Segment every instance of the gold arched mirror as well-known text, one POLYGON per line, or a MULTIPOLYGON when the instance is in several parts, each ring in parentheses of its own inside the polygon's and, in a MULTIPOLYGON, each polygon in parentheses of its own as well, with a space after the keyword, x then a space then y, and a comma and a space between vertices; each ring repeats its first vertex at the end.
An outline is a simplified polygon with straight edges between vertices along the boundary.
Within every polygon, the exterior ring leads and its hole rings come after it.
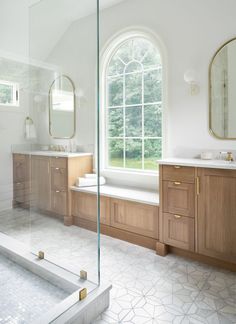
POLYGON ((49 91, 49 131, 50 135, 54 138, 67 139, 74 137, 76 129, 75 124, 76 111, 75 108, 75 89, 74 85, 72 81, 69 77, 62 75, 55 79, 52 84, 49 91))
POLYGON ((223 45, 215 54, 211 62, 209 70, 209 99, 210 103, 209 112, 209 127, 212 134, 219 139, 236 140, 236 37, 223 45))

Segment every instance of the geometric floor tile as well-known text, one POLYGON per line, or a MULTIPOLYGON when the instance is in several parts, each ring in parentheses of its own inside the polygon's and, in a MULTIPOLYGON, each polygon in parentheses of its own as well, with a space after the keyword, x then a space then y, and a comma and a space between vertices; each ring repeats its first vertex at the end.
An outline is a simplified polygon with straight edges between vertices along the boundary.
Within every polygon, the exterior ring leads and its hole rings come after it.
MULTIPOLYGON (((111 293, 110 307, 94 322, 98 324, 116 324, 120 323, 139 324, 170 323, 175 324, 196 323, 221 324, 236 323, 236 273, 220 269, 170 254, 165 257, 157 256, 154 251, 106 236, 101 235, 101 277, 103 281, 110 282, 113 286, 111 293)), ((90 279, 96 276, 97 266, 97 234, 75 226, 65 227, 61 221, 36 213, 30 215, 30 221, 26 211, 19 209, 0 214, 0 230, 22 242, 30 244, 36 250, 44 250, 49 258, 75 272, 83 268, 87 271, 90 279)))

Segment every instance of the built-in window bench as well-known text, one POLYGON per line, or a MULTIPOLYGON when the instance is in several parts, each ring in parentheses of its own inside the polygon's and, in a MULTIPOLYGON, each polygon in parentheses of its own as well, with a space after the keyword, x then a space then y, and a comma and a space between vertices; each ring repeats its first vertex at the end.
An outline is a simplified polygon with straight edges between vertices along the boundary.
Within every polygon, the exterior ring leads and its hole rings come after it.
MULTIPOLYGON (((159 221, 159 196, 157 192, 118 187, 108 185, 104 185, 100 187, 101 197, 101 214, 100 218, 101 226, 101 233, 137 244, 143 246, 154 249, 156 249, 156 243, 159 237, 159 231, 158 227, 159 221)), ((97 187, 76 187, 71 187, 72 195, 72 208, 73 224, 95 231, 97 230, 97 187)))

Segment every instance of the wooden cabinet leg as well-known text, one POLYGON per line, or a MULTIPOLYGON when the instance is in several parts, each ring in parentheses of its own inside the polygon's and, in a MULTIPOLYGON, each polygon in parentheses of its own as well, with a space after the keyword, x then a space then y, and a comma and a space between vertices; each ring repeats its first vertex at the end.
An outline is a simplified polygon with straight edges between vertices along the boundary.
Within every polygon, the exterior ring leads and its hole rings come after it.
POLYGON ((67 217, 69 216, 65 216, 64 219, 64 224, 65 226, 69 226, 73 225, 73 217, 71 216, 67 217))
POLYGON ((166 256, 168 253, 168 246, 166 244, 159 242, 157 242, 156 245, 156 254, 157 254, 161 256, 166 256))

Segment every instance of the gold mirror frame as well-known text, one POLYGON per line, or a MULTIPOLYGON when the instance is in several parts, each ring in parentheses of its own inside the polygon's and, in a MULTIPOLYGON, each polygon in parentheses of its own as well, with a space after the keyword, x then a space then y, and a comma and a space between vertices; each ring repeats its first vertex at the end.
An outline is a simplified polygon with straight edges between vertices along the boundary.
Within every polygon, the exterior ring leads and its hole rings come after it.
POLYGON ((234 37, 223 44, 216 52, 211 60, 209 67, 208 75, 209 89, 209 131, 212 136, 220 140, 236 140, 236 138, 226 137, 221 137, 215 133, 213 129, 212 128, 212 90, 211 73, 213 62, 217 55, 225 46, 234 41, 236 41, 236 37, 234 37))
POLYGON ((51 85, 49 89, 48 97, 49 103, 49 133, 52 138, 57 139, 71 139, 75 136, 76 132, 76 102, 75 87, 74 82, 68 76, 64 75, 60 75, 55 79, 54 80, 51 85), (52 121, 51 120, 51 92, 54 85, 57 80, 63 78, 65 78, 70 81, 70 82, 72 86, 74 103, 74 124, 73 122, 74 130, 72 136, 68 137, 56 137, 52 135, 51 128, 52 121))

